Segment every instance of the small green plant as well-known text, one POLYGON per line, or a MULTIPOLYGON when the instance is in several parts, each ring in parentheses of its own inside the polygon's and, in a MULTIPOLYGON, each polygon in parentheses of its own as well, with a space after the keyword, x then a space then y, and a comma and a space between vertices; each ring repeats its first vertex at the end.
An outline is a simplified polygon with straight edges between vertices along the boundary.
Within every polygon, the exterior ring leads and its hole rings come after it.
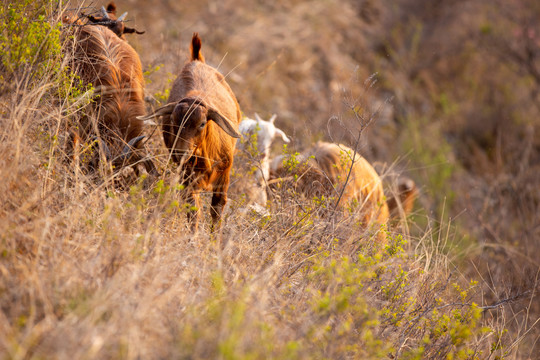
POLYGON ((159 65, 152 66, 148 66, 148 67, 143 73, 143 75, 145 78, 146 83, 148 84, 152 83, 152 80, 150 78, 151 75, 159 71, 163 66, 163 64, 157 64, 159 65))
POLYGON ((247 166, 244 165, 245 170, 247 175, 253 175, 260 167, 260 163, 261 153, 258 148, 258 133, 260 128, 257 124, 252 132, 250 132, 249 136, 243 136, 240 140, 244 150, 243 154, 247 159, 247 166))
MULTIPOLYGON (((164 87, 160 90, 156 91, 153 95, 156 101, 160 104, 165 103, 169 97, 170 93, 171 85, 176 77, 173 73, 167 73, 166 83, 164 87)), ((153 79, 155 74, 158 74, 164 65, 163 64, 159 64, 154 66, 149 66, 143 73, 144 78, 147 85, 153 84, 154 80, 153 79)))
POLYGON ((94 89, 93 84, 86 84, 79 75, 75 73, 68 67, 64 67, 59 71, 59 75, 56 82, 58 99, 64 99, 66 108, 67 110, 66 115, 78 114, 78 116, 83 116, 85 113, 85 107, 96 100, 100 95, 94 96, 94 89))
POLYGON ((282 152, 284 156, 282 164, 285 170, 291 172, 296 169, 297 169, 300 164, 300 162, 297 157, 301 154, 297 152, 291 153, 288 149, 287 144, 284 144, 283 147, 282 152))
POLYGON ((60 70, 59 56, 61 52, 60 29, 62 24, 53 22, 46 12, 48 1, 43 0, 39 1, 25 0, 14 2, 4 2, 0 9, 0 57, 1 61, 0 74, 3 78, 14 76, 26 76, 29 83, 33 80, 42 78, 60 70))

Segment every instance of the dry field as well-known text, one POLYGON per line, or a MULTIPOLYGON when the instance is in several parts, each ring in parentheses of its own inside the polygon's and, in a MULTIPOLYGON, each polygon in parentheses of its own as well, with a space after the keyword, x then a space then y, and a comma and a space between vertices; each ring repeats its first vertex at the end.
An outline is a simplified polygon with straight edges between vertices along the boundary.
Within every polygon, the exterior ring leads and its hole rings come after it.
MULTIPOLYGON (((186 222, 186 200, 175 166, 166 162, 167 153, 158 129, 147 129, 148 145, 161 176, 136 176, 129 168, 115 173, 104 163, 89 173, 72 162, 66 153, 67 131, 84 113, 92 94, 70 71, 63 49, 70 40, 59 21, 63 10, 93 12, 106 3, 35 0, 1 1, 0 14, 0 359, 169 359, 537 359, 540 352, 540 59, 540 3, 524 0, 459 0, 454 2, 409 0, 200 1, 196 2, 126 0, 117 3, 119 13, 128 12, 127 24, 146 33, 125 35, 141 59, 145 71, 147 112, 166 102, 171 83, 187 59, 192 32, 200 33, 207 62, 225 74, 246 116, 278 114, 277 123, 293 140, 286 148, 277 141, 272 154, 295 154, 320 139, 351 145, 377 167, 390 197, 399 175, 415 180, 420 193, 412 214, 382 226, 361 224, 358 207, 333 213, 333 199, 310 199, 284 188, 270 195, 266 215, 244 210, 242 193, 231 193, 221 230, 211 235, 207 204, 200 230, 194 235, 186 222)), ((235 169, 234 179, 250 177, 235 169)))

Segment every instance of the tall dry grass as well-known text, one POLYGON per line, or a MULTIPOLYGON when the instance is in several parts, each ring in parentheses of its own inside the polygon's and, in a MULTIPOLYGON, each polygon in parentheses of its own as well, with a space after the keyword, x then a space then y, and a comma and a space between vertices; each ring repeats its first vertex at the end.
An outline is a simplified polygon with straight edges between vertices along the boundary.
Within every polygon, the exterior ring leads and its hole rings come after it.
MULTIPOLYGON (((17 73, 2 67, 1 77, 10 81, 0 85, 0 284, 0 357, 8 359, 41 358, 260 358, 459 359, 534 358, 534 337, 535 292, 521 292, 521 298, 501 297, 496 289, 486 290, 487 279, 475 278, 476 273, 458 266, 464 256, 453 245, 461 239, 444 216, 433 218, 417 210, 417 223, 406 222, 388 228, 359 224, 357 213, 328 215, 327 202, 286 191, 273 197, 265 215, 240 210, 241 203, 231 201, 220 234, 209 235, 206 215, 201 231, 193 235, 186 224, 184 195, 173 167, 167 164, 159 134, 154 132, 150 146, 162 175, 159 179, 135 178, 129 170, 112 174, 104 168, 95 173, 82 172, 66 155, 66 131, 70 121, 75 121, 89 95, 81 92, 77 81, 57 69, 67 63, 61 54, 48 53, 45 75, 28 82, 28 75, 44 63, 28 63, 17 73), (523 298, 532 317, 524 317, 508 305, 523 298), (387 243, 379 242, 381 232, 387 243)), ((300 4, 294 11, 316 15, 321 8, 300 4)), ((163 76, 158 83, 148 84, 150 94, 167 82, 163 76)), ((58 13, 46 12, 48 23, 58 23, 58 13)), ((132 41, 141 49, 149 39, 139 38, 132 41)), ((288 101, 276 96, 272 106, 288 101)), ((245 81, 251 85, 261 80, 256 76, 245 81)), ((479 251, 476 245, 468 245, 467 251, 479 251)), ((3 3, 3 20, 10 4, 3 3)), ((226 21, 209 17, 198 21, 226 21)), ((393 168, 382 174, 391 179, 393 168)), ((277 2, 287 10, 294 5, 277 2)), ((253 104, 269 104, 254 98, 253 104)))

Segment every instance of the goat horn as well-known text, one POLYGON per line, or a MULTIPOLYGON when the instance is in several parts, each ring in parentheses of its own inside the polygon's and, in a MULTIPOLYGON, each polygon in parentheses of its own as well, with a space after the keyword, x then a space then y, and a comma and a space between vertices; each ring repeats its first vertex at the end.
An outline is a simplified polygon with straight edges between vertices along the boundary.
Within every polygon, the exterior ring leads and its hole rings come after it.
POLYGON ((128 13, 127 12, 123 13, 120 17, 118 17, 117 21, 123 21, 125 17, 126 17, 128 13))
POLYGON ((94 136, 93 139, 93 141, 97 142, 100 148, 104 153, 107 161, 110 161, 112 157, 111 153, 106 143, 102 141, 96 136, 94 136))
POLYGON ((191 105, 199 105, 207 108, 208 107, 206 103, 201 99, 198 97, 187 97, 180 100, 179 103, 187 103, 191 105))
MULTIPOLYGON (((115 159, 114 164, 117 165, 122 165, 126 159, 130 158, 133 149, 140 141, 147 136, 143 135, 132 139, 125 145, 121 155, 115 159)), ((148 173, 149 174, 155 176, 159 176, 159 172, 158 172, 154 163, 151 158, 145 157, 141 159, 137 159, 136 163, 142 163, 148 173)))
POLYGON ((132 139, 125 145, 123 150, 122 152, 122 156, 123 156, 130 153, 132 151, 131 149, 135 147, 140 141, 146 137, 145 135, 141 135, 132 139))
POLYGON ((143 124, 147 126, 157 126, 157 123, 151 119, 147 119, 149 120, 143 120, 143 124))
POLYGON ((110 20, 110 18, 107 11, 103 5, 101 8, 101 11, 105 19, 106 18, 108 20, 110 20))
POLYGON ((177 104, 178 103, 174 102, 163 106, 155 110, 155 112, 149 115, 143 116, 139 116, 135 117, 139 120, 143 120, 144 121, 152 119, 161 116, 165 116, 169 115, 170 116, 174 109, 177 104))
POLYGON ((121 154, 114 159, 113 162, 116 165, 120 165, 124 163, 126 159, 130 157, 134 147, 143 139, 145 138, 145 134, 134 138, 129 141, 124 147, 121 154))
POLYGON ((144 31, 139 31, 134 28, 126 27, 124 29, 124 33, 135 33, 141 35, 139 34, 143 34, 146 32, 144 31))
POLYGON ((101 145, 105 154, 107 160, 110 161, 112 157, 111 153, 108 146, 105 142, 101 142, 101 145))

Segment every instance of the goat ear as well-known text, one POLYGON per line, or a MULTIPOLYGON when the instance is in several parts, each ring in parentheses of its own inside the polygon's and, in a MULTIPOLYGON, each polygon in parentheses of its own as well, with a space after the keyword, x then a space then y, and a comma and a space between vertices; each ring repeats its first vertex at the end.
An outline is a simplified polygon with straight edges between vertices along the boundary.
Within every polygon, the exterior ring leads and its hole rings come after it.
POLYGON ((112 0, 107 6, 106 10, 108 11, 106 12, 113 13, 111 14, 116 15, 116 6, 114 2, 112 0))
POLYGON ((135 33, 141 35, 139 34, 143 34, 146 32, 144 31, 139 31, 134 28, 126 27, 124 29, 124 33, 135 33))
POLYGON ((277 128, 275 128, 277 134, 279 134, 282 138, 285 143, 289 143, 290 141, 290 140, 287 136, 281 129, 277 128))
POLYGON ((274 124, 275 121, 277 117, 277 114, 273 114, 271 118, 269 120, 270 123, 274 124))
POLYGON ((176 102, 174 103, 170 103, 161 107, 157 109, 151 114, 144 116, 138 116, 137 119, 142 120, 146 122, 154 118, 161 116, 170 116, 172 113, 177 104, 176 102))
POLYGON ((229 135, 234 138, 240 138, 241 136, 235 128, 233 127, 228 119, 220 115, 216 110, 212 109, 208 109, 207 118, 208 120, 212 120, 213 121, 222 129, 229 135))
POLYGON ((257 121, 259 122, 263 121, 257 113, 254 114, 257 121))

